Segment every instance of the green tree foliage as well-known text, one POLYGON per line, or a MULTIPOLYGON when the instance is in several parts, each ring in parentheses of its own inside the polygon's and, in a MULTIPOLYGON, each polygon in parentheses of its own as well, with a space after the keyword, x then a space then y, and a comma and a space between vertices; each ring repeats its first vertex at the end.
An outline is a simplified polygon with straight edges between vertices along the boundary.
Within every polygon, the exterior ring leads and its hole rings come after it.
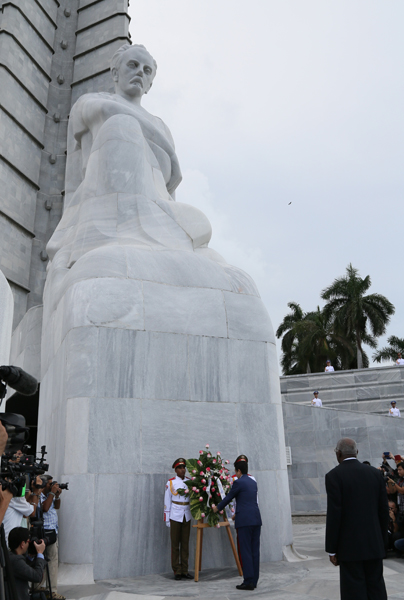
POLYGON ((404 338, 400 338, 393 335, 386 339, 389 345, 374 353, 373 358, 374 361, 379 363, 382 361, 391 360, 395 361, 399 352, 404 356, 404 338))
MULTIPOLYGON (((337 279, 321 293, 321 297, 328 301, 322 310, 318 306, 316 311, 304 312, 300 305, 294 301, 287 304, 291 311, 284 318, 276 332, 276 336, 281 339, 282 354, 281 363, 283 374, 288 375, 324 371, 325 363, 329 358, 336 370, 369 367, 369 359, 363 348, 364 343, 376 349, 376 338, 384 333, 391 316, 394 312, 394 306, 381 294, 366 294, 371 284, 370 277, 361 278, 351 264, 347 268, 346 276, 337 279)), ((397 354, 397 347, 404 353, 404 340, 400 340, 401 346, 394 346, 392 350, 393 354, 388 354, 387 358, 397 354)), ((384 348, 379 354, 390 350, 384 348)), ((385 360, 382 355, 380 360, 385 360)))
POLYGON ((376 349, 376 337, 382 335, 385 331, 391 315, 395 313, 395 308, 387 298, 379 294, 365 294, 371 285, 371 280, 369 275, 362 279, 357 270, 350 263, 346 270, 346 276, 335 279, 333 283, 323 291, 321 295, 322 299, 328 301, 323 310, 326 319, 332 321, 335 328, 348 338, 354 336, 357 356, 357 368, 362 368, 364 364, 364 351, 362 347, 363 342, 376 349))
POLYGON ((281 364, 283 373, 287 375, 324 371, 326 361, 330 359, 336 370, 343 368, 350 368, 355 356, 355 348, 353 343, 339 332, 334 330, 332 321, 326 319, 319 307, 314 311, 305 313, 297 303, 292 302, 288 304, 292 311, 284 318, 275 335, 279 338, 283 336, 281 344, 282 350, 281 364))

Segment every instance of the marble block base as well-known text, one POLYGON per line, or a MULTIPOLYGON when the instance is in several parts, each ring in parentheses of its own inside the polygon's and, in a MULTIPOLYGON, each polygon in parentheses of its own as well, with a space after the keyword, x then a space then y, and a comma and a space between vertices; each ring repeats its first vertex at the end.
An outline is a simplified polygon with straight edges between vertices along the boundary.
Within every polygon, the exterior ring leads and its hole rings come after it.
POLYGON ((0 365, 9 365, 11 339, 14 307, 14 302, 12 292, 4 274, 0 270, 0 308, 1 306, 0 315, 0 365))
MULTIPOLYGON (((39 444, 48 443, 51 473, 62 481, 69 481, 69 491, 64 493, 60 515, 60 561, 66 564, 93 565, 93 579, 107 579, 170 571, 170 534, 163 522, 163 493, 166 480, 174 474, 170 466, 177 456, 195 457, 207 442, 232 462, 241 451, 249 456, 251 472, 257 477, 263 523, 261 561, 282 560, 282 547, 292 543, 289 493, 275 341, 269 317, 250 277, 228 265, 222 265, 194 252, 159 251, 151 252, 130 247, 113 247, 88 253, 74 265, 64 280, 61 299, 53 311, 45 293, 42 351, 42 376, 39 421, 39 444), (98 278, 91 276, 96 265, 98 278)), ((226 534, 218 530, 206 530, 204 538, 203 567, 234 565, 234 560, 226 534)), ((195 533, 192 529, 190 566, 193 570, 195 533)))

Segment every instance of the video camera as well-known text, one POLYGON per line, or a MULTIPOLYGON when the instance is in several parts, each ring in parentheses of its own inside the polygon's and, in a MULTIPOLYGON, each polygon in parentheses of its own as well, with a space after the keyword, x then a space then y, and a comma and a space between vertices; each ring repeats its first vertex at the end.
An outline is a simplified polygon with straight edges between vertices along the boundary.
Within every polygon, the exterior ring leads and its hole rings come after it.
MULTIPOLYGON (((40 452, 41 456, 37 458, 33 455, 23 454, 15 460, 15 454, 10 452, 4 453, 1 459, 0 483, 3 489, 10 489, 14 496, 21 496, 22 491, 26 484, 28 475, 30 480, 34 478, 38 475, 42 475, 49 469, 49 465, 45 463, 46 447, 47 446, 43 445, 40 452)), ((45 483, 39 487, 45 487, 45 483)))

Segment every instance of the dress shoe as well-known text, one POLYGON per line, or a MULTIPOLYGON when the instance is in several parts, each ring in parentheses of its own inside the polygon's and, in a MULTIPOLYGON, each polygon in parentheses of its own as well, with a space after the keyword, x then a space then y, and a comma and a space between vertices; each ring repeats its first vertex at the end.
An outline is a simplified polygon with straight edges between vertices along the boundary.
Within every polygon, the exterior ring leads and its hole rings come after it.
POLYGON ((175 574, 175 577, 174 577, 176 581, 178 581, 182 579, 181 574, 175 574))
POLYGON ((253 585, 251 584, 247 584, 243 583, 241 584, 236 586, 237 589, 242 590, 253 590, 255 589, 253 585))
POLYGON ((193 576, 189 573, 185 573, 187 574, 182 574, 182 578, 189 579, 193 579, 193 576))

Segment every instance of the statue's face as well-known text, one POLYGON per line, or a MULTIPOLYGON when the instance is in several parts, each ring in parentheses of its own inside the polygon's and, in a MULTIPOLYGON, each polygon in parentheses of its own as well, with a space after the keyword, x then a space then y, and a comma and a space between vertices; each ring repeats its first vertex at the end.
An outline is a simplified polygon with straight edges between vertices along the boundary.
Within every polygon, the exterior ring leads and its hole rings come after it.
POLYGON ((148 92, 152 84, 156 72, 153 60, 150 54, 145 49, 135 47, 127 50, 123 53, 119 69, 114 71, 113 76, 118 93, 120 92, 129 97, 139 97, 148 92))

